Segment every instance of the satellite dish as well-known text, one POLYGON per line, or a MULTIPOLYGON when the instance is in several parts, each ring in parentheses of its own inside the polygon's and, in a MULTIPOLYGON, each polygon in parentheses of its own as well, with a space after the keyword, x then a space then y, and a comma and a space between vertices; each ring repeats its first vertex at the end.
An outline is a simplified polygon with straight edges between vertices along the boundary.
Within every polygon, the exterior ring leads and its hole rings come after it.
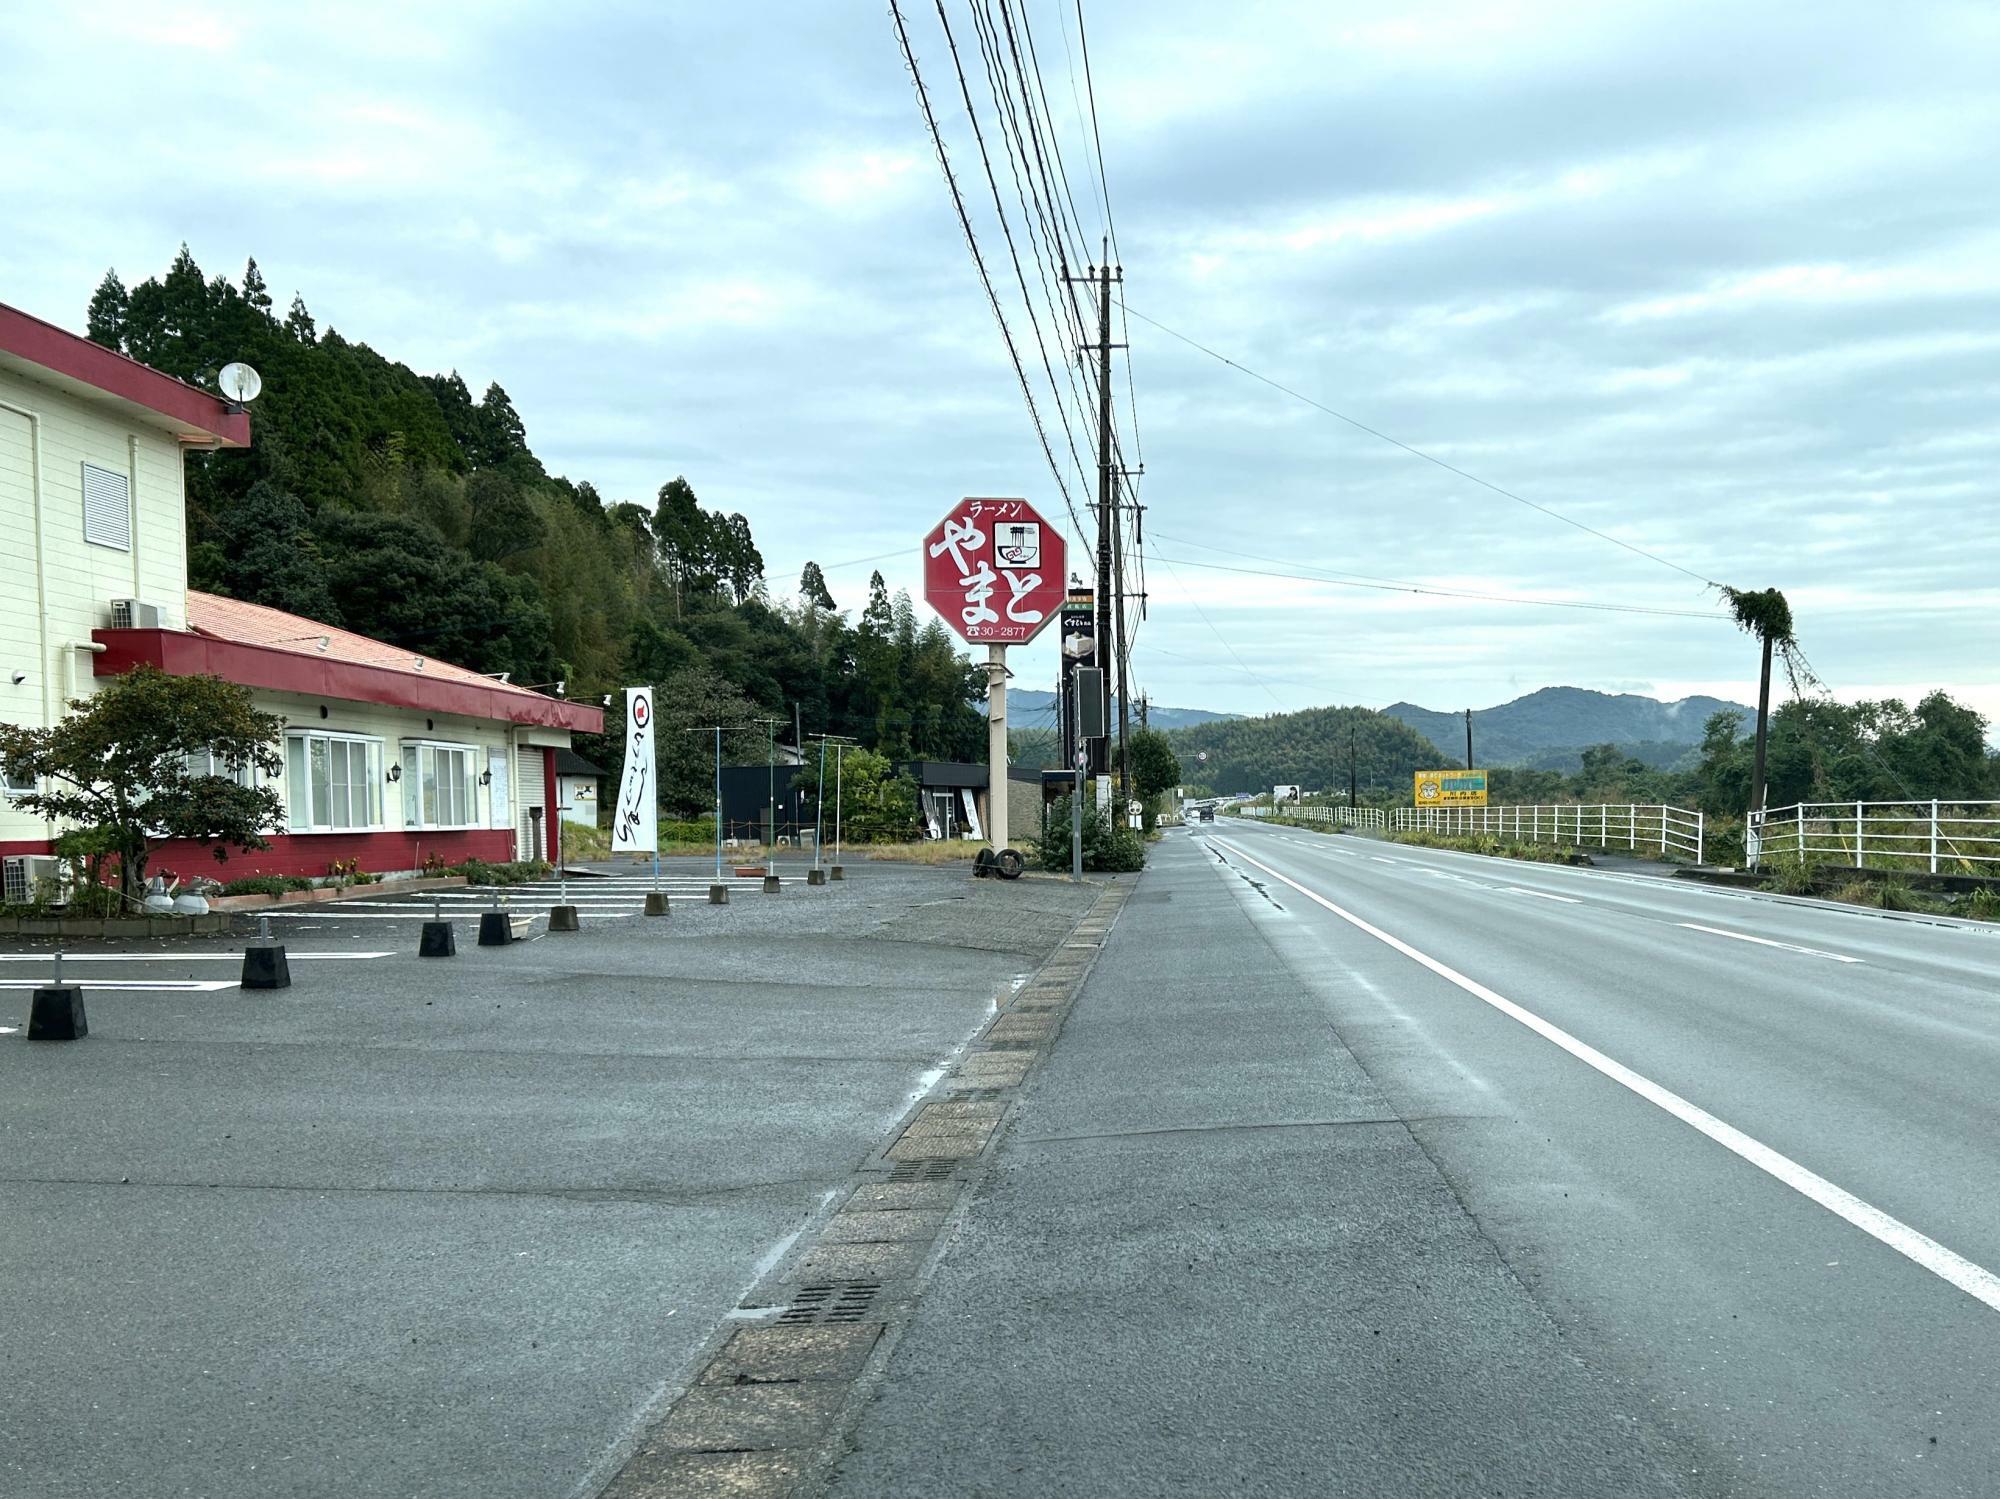
POLYGON ((217 377, 218 387, 223 395, 233 402, 240 405, 255 400, 261 392, 261 378, 251 366, 240 362, 232 362, 223 366, 217 377))

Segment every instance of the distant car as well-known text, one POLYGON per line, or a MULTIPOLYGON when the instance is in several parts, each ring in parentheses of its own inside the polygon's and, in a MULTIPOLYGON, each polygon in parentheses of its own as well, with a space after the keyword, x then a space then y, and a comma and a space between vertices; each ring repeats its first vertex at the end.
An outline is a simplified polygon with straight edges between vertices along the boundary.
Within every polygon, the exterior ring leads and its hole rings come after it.
POLYGON ((1205 805, 1199 809, 1199 821, 1204 822, 1215 822, 1215 809, 1213 805, 1205 805))

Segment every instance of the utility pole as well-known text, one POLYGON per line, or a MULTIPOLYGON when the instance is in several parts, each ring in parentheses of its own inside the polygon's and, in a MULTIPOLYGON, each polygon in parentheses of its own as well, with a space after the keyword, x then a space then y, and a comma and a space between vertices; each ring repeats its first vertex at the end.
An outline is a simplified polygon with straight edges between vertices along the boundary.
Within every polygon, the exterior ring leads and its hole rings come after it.
MULTIPOLYGON (((1111 341, 1111 289, 1114 279, 1122 284, 1122 267, 1110 266, 1108 238, 1103 243, 1104 264, 1089 268, 1089 274, 1079 279, 1064 272, 1064 282, 1095 282, 1099 291, 1100 339, 1096 345, 1099 404, 1099 482, 1095 617, 1095 664, 1103 670, 1103 714, 1108 723, 1115 663, 1112 657, 1114 635, 1113 510, 1114 500, 1111 351, 1122 346, 1111 341)), ((1093 769, 1103 774, 1109 770, 1108 742, 1104 752, 1093 752, 1093 769)), ((1122 609, 1122 597, 1115 605, 1122 609)))
POLYGON ((1468 709, 1464 711, 1466 735, 1466 770, 1471 771, 1474 767, 1472 710, 1468 709))
POLYGON ((1350 752, 1349 803, 1350 811, 1358 806, 1357 785, 1357 726, 1351 719, 1350 724, 1350 752))
POLYGON ((1762 635, 1762 653, 1758 713, 1756 727, 1751 811, 1753 815, 1765 811, 1767 739, 1773 642, 1769 633, 1762 635))
POLYGON ((1114 624, 1114 648, 1116 667, 1117 738, 1117 777, 1119 792, 1118 818, 1122 824, 1130 791, 1127 764, 1128 715, 1127 646, 1124 613, 1124 581, 1122 527, 1118 506, 1114 504, 1112 511, 1113 572, 1115 605, 1114 624))

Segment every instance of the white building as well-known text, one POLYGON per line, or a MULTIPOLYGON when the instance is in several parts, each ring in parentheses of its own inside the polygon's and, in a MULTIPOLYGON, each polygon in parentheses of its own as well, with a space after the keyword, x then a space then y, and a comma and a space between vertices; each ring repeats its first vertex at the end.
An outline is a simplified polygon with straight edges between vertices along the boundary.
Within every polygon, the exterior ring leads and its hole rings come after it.
MULTIPOLYGON (((263 853, 232 850, 226 872, 325 875, 334 860, 356 859, 370 872, 418 869, 429 859, 558 857, 556 752, 569 748, 571 732, 600 732, 602 711, 549 697, 316 621, 187 588, 182 454, 187 450, 248 446, 250 417, 216 397, 0 303, 0 637, 0 721, 39 726, 52 723, 67 701, 144 662, 176 675, 209 674, 250 686, 259 707, 283 718, 285 770, 275 783, 289 813, 263 853)), ((28 787, 0 786, 0 846, 12 887, 26 875, 22 859, 47 854, 58 830, 18 809, 11 798, 28 787)), ((220 873, 210 848, 168 845, 157 850, 154 862, 184 873, 220 873)))

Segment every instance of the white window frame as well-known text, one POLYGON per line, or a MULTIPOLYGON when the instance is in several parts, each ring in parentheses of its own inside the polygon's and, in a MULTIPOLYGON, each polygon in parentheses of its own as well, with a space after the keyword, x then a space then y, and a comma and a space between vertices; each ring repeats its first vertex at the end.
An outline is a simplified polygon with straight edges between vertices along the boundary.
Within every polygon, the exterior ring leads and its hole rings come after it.
POLYGON ((398 752, 402 773, 404 827, 408 829, 432 831, 472 830, 482 826, 479 815, 479 768, 485 757, 481 747, 469 743, 421 739, 402 739, 398 752), (456 766, 460 778, 455 781, 449 767, 456 766), (452 803, 462 796, 461 807, 452 803))
POLYGON ((81 465, 82 523, 84 539, 88 544, 129 553, 132 549, 131 477, 126 473, 84 460, 81 465), (118 492, 115 510, 109 503, 111 497, 107 492, 114 483, 118 492))
POLYGON ((247 762, 233 763, 220 760, 210 751, 190 752, 185 758, 187 774, 191 777, 214 775, 230 780, 241 786, 254 789, 258 782, 256 768, 247 762))
POLYGON ((40 788, 35 778, 17 779, 11 772, 0 767, 0 796, 11 798, 34 794, 40 788))
POLYGON ((302 834, 381 831, 385 829, 383 784, 386 744, 382 737, 313 729, 288 730, 285 735, 286 832, 302 834), (362 819, 354 817, 353 796, 359 791, 365 804, 362 819), (325 766, 323 788, 313 785, 315 764, 325 766), (352 762, 357 753, 362 762, 358 779, 352 762), (339 761, 341 774, 335 778, 335 760, 339 761))

